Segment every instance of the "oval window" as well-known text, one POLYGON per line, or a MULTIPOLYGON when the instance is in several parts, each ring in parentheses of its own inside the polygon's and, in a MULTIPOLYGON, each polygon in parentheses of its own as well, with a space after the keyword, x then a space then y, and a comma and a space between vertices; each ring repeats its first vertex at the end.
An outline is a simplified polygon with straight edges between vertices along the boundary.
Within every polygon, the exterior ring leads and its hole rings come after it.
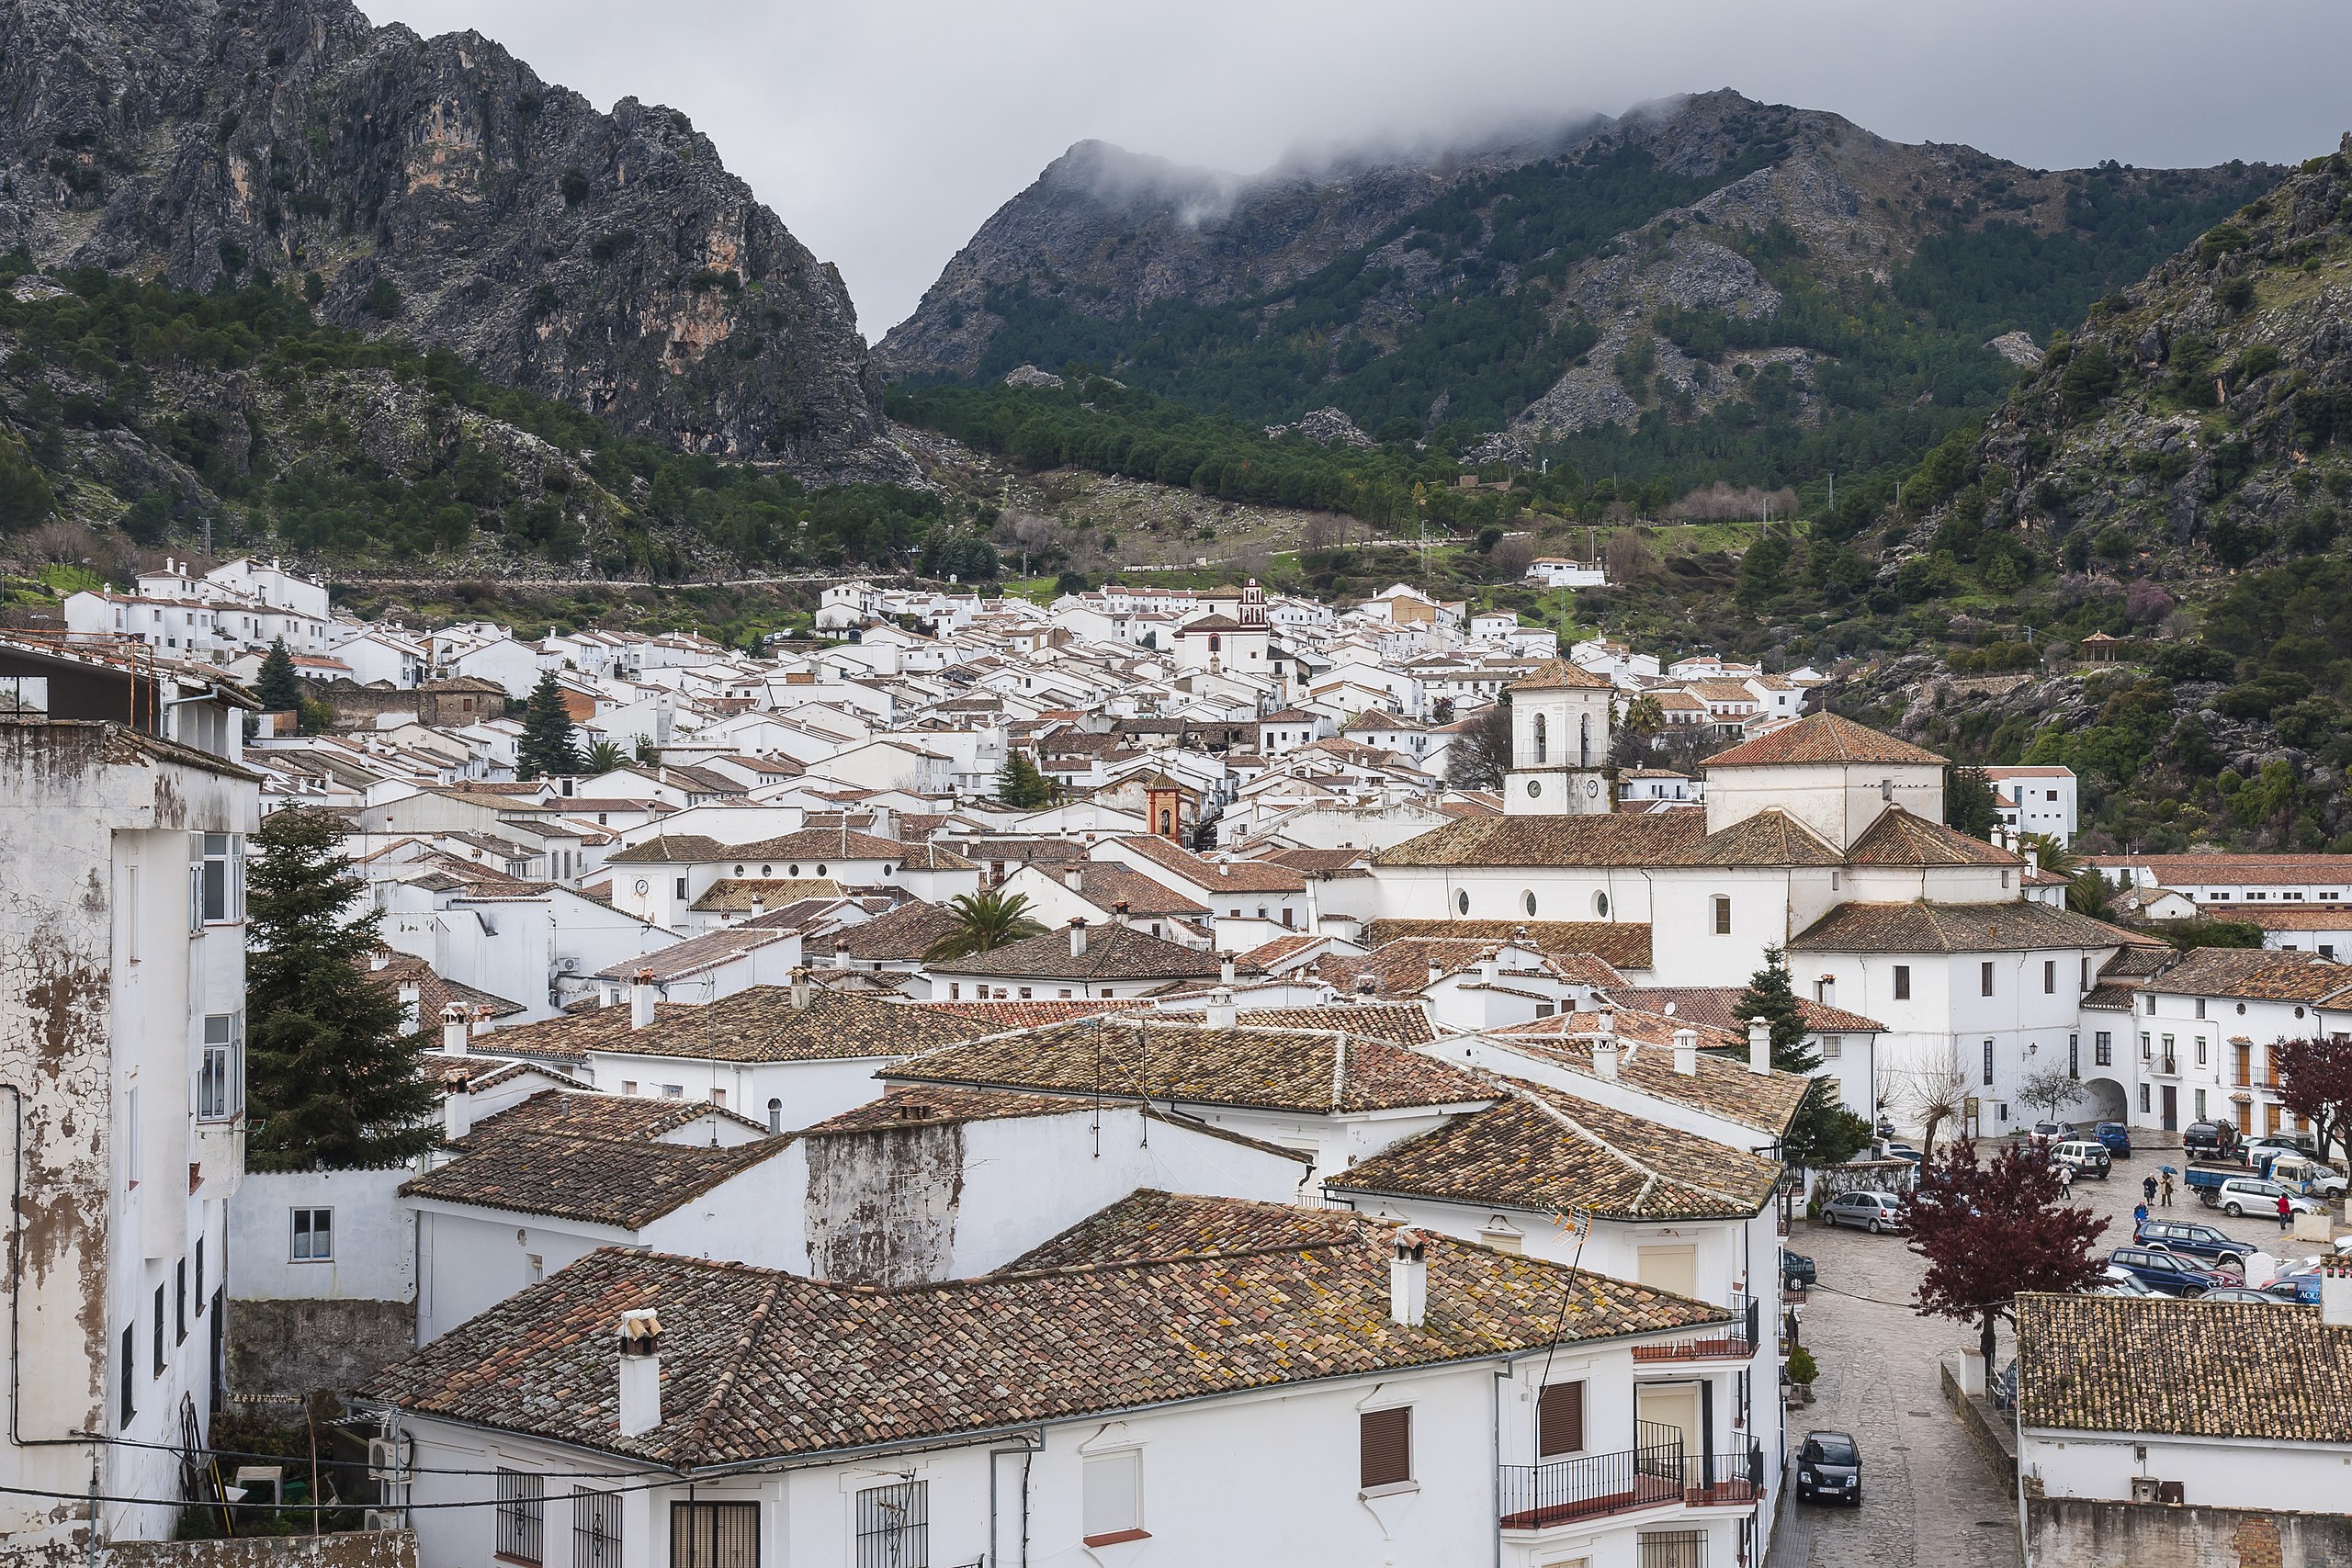
POLYGON ((732 875, 739 878, 744 876, 746 868, 743 864, 738 863, 733 868, 732 875))
POLYGON ((816 874, 820 877, 827 875, 827 867, 820 863, 816 868, 816 874))
POLYGON ((1593 906, 1596 915, 1604 919, 1608 918, 1610 911, 1610 900, 1606 892, 1596 892, 1593 898, 1593 906))
POLYGON ((1458 913, 1466 916, 1470 906, 1470 896, 1466 890, 1457 891, 1455 902, 1458 913))
POLYGON ((769 878, 773 876, 773 864, 763 864, 761 868, 760 874, 763 878, 769 878))
POLYGON ((788 875, 797 878, 800 874, 800 867, 797 864, 788 865, 788 875))
POLYGON ((1533 892, 1530 890, 1523 893, 1522 903, 1526 914, 1532 918, 1537 913, 1537 899, 1533 892))

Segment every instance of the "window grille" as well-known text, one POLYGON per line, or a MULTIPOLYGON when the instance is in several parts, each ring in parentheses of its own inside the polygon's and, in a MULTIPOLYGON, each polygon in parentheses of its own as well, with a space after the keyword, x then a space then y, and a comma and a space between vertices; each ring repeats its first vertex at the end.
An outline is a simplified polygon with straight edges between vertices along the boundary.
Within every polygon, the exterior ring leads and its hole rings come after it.
POLYGON ((1638 1538, 1639 1568, 1704 1568, 1706 1534, 1705 1530, 1671 1530, 1668 1531, 1642 1531, 1638 1538))
POLYGON ((502 1468, 496 1474, 495 1552, 501 1559, 528 1564, 543 1562, 544 1476, 502 1468))
POLYGON ((857 1494, 856 1568, 929 1568, 927 1482, 908 1481, 863 1490, 857 1494))
POLYGON ((579 1486, 573 1493, 573 1540, 572 1568, 621 1568, 622 1518, 620 1496, 614 1493, 579 1486))
POLYGON ((758 1503, 754 1502, 680 1502, 672 1504, 671 1568, 757 1568, 759 1558, 758 1503))

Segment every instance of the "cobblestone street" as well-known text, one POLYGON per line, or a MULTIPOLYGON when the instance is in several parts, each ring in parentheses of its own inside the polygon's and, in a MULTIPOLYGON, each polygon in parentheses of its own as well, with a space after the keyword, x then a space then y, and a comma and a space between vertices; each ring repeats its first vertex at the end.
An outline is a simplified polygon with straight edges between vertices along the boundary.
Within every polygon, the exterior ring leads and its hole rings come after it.
MULTIPOLYGON (((1864 1450, 1865 1500, 1859 1509, 1790 1503, 1781 1511, 1770 1561, 1777 1568, 2017 1568, 2016 1501, 2001 1487, 1940 1393, 1939 1366, 1974 1344, 1974 1331, 1963 1324, 1916 1315, 1907 1306, 1922 1266, 1902 1237, 1801 1224, 1792 1229, 1787 1247, 1815 1258, 1821 1280, 1804 1310, 1801 1336, 1821 1367, 1813 1407, 1788 1413, 1792 1442, 1812 1428, 1851 1431, 1864 1450)), ((2110 1218, 2097 1250, 2128 1244, 2143 1177, 2182 1157, 2177 1150, 2146 1152, 2118 1165, 2110 1180, 2079 1182, 2072 1199, 2110 1218)), ((2232 1220, 2183 1193, 2159 1217, 2205 1222, 2284 1258, 2312 1256, 2317 1246, 2289 1241, 2262 1220, 2232 1220)), ((2006 1324, 2000 1334, 1997 1365, 2006 1365, 2015 1349, 2006 1324)))

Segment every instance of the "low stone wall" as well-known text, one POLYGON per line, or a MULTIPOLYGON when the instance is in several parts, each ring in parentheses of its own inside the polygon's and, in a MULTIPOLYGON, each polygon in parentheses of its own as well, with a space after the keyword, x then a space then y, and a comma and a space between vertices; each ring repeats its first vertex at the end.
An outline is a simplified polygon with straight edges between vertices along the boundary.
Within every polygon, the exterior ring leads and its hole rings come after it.
POLYGON ((96 1546, 64 1541, 36 1547, 0 1546, 0 1568, 419 1568, 415 1537, 411 1530, 378 1530, 319 1535, 178 1541, 127 1541, 96 1546))
POLYGON ((2231 1509, 2188 1506, 2030 1497, 2026 1501, 2027 1561, 2039 1568, 2339 1568, 2352 1559, 2352 1516, 2231 1509))
POLYGON ((1946 1361, 1939 1366, 1939 1382, 1945 1401, 1953 1407, 1971 1440, 1992 1468, 2003 1487, 2013 1495, 2018 1482, 2018 1461, 2015 1430, 2007 1415, 1983 1397, 1966 1393, 1951 1362, 1946 1361))
POLYGON ((240 1396, 300 1400, 322 1388, 345 1394, 415 1348, 414 1306, 403 1302, 324 1299, 231 1300, 227 1303, 226 1356, 228 1390, 240 1396))

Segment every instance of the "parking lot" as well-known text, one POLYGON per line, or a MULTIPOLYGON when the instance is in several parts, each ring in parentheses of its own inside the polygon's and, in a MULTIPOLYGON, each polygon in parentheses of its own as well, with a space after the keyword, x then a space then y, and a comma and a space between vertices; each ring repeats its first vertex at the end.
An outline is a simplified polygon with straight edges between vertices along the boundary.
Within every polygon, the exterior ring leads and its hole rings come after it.
MULTIPOLYGON (((1998 1484, 1939 1392, 1939 1367, 1976 1343, 1972 1325, 1915 1314, 1907 1306, 1921 1268, 1902 1236, 1801 1224, 1792 1227, 1787 1247, 1815 1258, 1821 1280, 1802 1310, 1802 1338, 1820 1365, 1814 1406, 1787 1413, 1792 1440, 1814 1428, 1850 1431, 1863 1449, 1865 1500, 1860 1509, 1789 1503, 1782 1510, 1772 1546, 1772 1568, 2017 1568, 2016 1499, 1998 1484)), ((2111 1179, 2078 1182, 2072 1200, 2110 1219, 2098 1250, 2129 1243, 2141 1178, 2161 1163, 2183 1164, 2177 1150, 2120 1162, 2111 1179)), ((2309 1257, 2321 1248, 2279 1236, 2273 1223, 2219 1215, 2182 1190, 2161 1217, 2203 1221, 2285 1258, 2309 1257)), ((1999 1336, 1998 1363, 2005 1365, 2015 1351, 2006 1324, 1999 1336)))

